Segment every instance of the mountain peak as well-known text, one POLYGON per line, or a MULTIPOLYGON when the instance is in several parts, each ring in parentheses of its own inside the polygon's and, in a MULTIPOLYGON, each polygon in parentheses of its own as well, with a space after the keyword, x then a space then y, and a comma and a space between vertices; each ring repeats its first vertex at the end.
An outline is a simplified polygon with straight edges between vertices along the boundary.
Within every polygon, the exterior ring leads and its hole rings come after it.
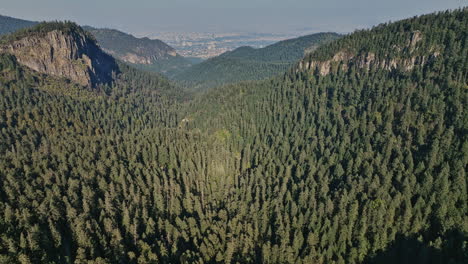
POLYGON ((79 26, 71 22, 48 22, 46 23, 41 23, 31 28, 21 30, 13 34, 7 35, 0 39, 0 53, 7 53, 15 56, 19 63, 29 68, 38 72, 56 76, 64 77, 84 86, 95 86, 102 83, 108 83, 112 81, 112 73, 117 71, 118 67, 114 59, 110 56, 104 53, 98 46, 93 36, 85 31, 79 26))

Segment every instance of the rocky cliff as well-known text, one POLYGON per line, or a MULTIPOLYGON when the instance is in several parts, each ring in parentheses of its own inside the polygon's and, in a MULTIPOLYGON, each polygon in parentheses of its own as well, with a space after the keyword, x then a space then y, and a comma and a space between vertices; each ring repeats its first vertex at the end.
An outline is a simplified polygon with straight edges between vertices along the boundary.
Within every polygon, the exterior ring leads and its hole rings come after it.
POLYGON ((411 71, 414 67, 424 65, 437 57, 441 53, 435 48, 424 53, 418 52, 418 44, 423 39, 423 35, 418 30, 413 32, 404 34, 407 39, 405 45, 392 45, 389 53, 385 54, 377 54, 371 51, 361 51, 355 52, 345 49, 338 51, 329 59, 324 60, 316 59, 312 57, 308 57, 299 62, 298 70, 305 70, 323 76, 339 70, 346 71, 353 66, 362 69, 368 70, 378 68, 386 70, 393 70, 398 69, 404 71, 411 71))
POLYGON ((71 27, 66 27, 61 24, 55 28, 48 25, 40 24, 37 28, 33 28, 27 32, 23 32, 17 36, 9 36, 8 41, 3 40, 0 44, 0 53, 8 53, 14 55, 19 63, 31 69, 41 73, 68 78, 69 79, 84 86, 95 86, 101 83, 108 83, 112 81, 112 73, 118 71, 118 67, 114 59, 110 56, 104 53, 97 45, 94 39, 88 36, 82 29, 75 25, 71 27), (42 30, 45 26, 48 30, 42 30))

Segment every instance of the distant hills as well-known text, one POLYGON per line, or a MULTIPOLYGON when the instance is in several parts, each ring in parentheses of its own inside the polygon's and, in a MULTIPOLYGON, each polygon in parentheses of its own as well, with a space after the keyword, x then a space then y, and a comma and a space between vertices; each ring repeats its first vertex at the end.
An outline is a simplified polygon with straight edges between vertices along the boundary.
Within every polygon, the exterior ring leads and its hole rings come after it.
POLYGON ((251 47, 242 47, 207 60, 199 64, 193 66, 180 74, 176 75, 175 79, 182 81, 198 84, 200 86, 212 86, 240 81, 265 79, 285 71, 307 53, 312 51, 319 46, 337 39, 342 35, 334 33, 318 33, 297 38, 281 41, 263 48, 256 49, 251 47))
MULTIPOLYGON (((131 64, 139 68, 151 71, 159 72, 171 76, 189 67, 193 64, 193 60, 188 60, 176 53, 174 49, 162 41, 156 39, 142 38, 137 38, 129 34, 113 29, 102 29, 85 26, 84 29, 92 34, 96 39, 101 48, 108 53, 118 59, 131 64)), ((5 16, 0 16, 0 35, 11 33, 17 30, 30 27, 38 24, 38 22, 23 20, 5 16)))
POLYGON ((0 15, 0 35, 11 33, 20 29, 30 27, 37 24, 38 22, 29 21, 0 15))
MULTIPOLYGON (((132 35, 118 30, 105 28, 96 28, 84 25, 83 29, 91 33, 95 38, 99 46, 106 52, 114 57, 135 67, 142 70, 161 73, 171 78, 191 85, 196 89, 247 80, 259 80, 268 78, 285 71, 295 62, 300 59, 308 52, 323 44, 327 43, 340 37, 337 33, 320 33, 282 41, 266 47, 258 49, 250 47, 242 47, 200 63, 200 61, 192 58, 186 58, 178 54, 175 49, 159 39, 139 38, 132 35)), ((0 15, 0 36, 25 28, 31 27, 38 24, 38 22, 19 19, 0 15)))
POLYGON ((114 29, 100 28, 96 28, 85 26, 83 28, 93 34, 103 49, 113 56, 123 61, 134 65, 142 69, 163 73, 169 76, 171 76, 189 67, 193 64, 192 61, 185 58, 177 53, 176 50, 162 41, 157 39, 150 39, 146 37, 142 38, 137 38, 132 35, 114 29))
POLYGON ((95 37, 88 31, 73 22, 42 22, 0 37, 0 89, 7 87, 26 87, 30 89, 61 96, 69 96, 78 100, 85 100, 102 96, 112 96, 112 98, 127 97, 131 94, 137 94, 142 97, 149 97, 150 102, 163 94, 168 98, 175 98, 182 94, 181 89, 170 84, 167 78, 158 73, 142 71, 114 58, 106 52, 99 46, 95 37))

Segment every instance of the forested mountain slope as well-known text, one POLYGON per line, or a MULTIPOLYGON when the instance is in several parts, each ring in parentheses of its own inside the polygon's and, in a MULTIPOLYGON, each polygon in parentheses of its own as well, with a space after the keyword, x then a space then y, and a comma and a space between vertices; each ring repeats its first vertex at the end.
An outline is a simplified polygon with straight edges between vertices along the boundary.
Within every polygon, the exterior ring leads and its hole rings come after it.
POLYGON ((310 52, 319 46, 339 38, 341 35, 334 33, 318 33, 310 35, 282 41, 263 48, 257 49, 250 47, 241 47, 193 66, 175 76, 176 80, 188 82, 192 85, 197 85, 203 87, 207 87, 240 81, 266 79, 272 77, 277 74, 284 72, 307 53, 310 52))
POLYGON ((29 21, 10 17, 6 16, 0 15, 0 35, 2 35, 14 32, 20 29, 31 27, 37 24, 37 22, 29 21))
POLYGON ((220 140, 239 154, 237 162, 241 173, 230 182, 237 192, 227 199, 242 200, 240 207, 225 205, 235 218, 251 224, 244 227, 244 237, 234 242, 262 253, 250 255, 253 261, 270 263, 462 263, 467 261, 467 204, 466 173, 468 157, 466 102, 468 98, 467 89, 467 9, 428 15, 379 26, 369 31, 361 31, 319 48, 284 77, 269 82, 232 85, 205 94, 193 107, 198 110, 186 117, 188 127, 210 131, 213 140, 220 140), (338 55, 343 50, 347 56, 338 55))
POLYGON ((99 29, 91 27, 85 27, 83 28, 93 34, 102 48, 111 55, 123 61, 134 65, 142 69, 158 72, 171 76, 186 69, 192 65, 192 62, 177 54, 176 50, 160 40, 146 38, 137 38, 129 34, 113 29, 99 29))
POLYGON ((84 90, 50 76, 43 76, 19 65, 11 55, 0 56, 0 230, 0 262, 9 263, 467 263, 467 203, 466 173, 468 158, 467 121, 467 9, 462 9, 409 19, 358 32, 319 48, 283 76, 268 81, 246 82, 214 89, 189 102, 176 101, 162 92, 174 89, 167 80, 121 66, 121 72, 114 83, 101 89, 84 90))

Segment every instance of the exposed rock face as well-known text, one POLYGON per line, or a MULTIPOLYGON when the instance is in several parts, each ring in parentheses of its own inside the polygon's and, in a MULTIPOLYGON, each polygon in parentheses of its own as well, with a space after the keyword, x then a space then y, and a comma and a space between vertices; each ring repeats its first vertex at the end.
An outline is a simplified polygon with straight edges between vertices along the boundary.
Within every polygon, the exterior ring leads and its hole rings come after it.
POLYGON ((100 83, 107 83, 112 81, 112 72, 116 72, 118 68, 114 59, 100 50, 93 40, 82 34, 75 32, 63 32, 59 30, 54 30, 43 34, 33 34, 20 39, 11 43, 0 46, 0 53, 8 53, 14 55, 19 63, 32 69, 39 72, 55 76, 59 76, 67 78, 84 86, 94 86, 100 83))
MULTIPOLYGON (((300 69, 317 70, 318 72, 321 76, 328 75, 330 72, 333 63, 339 62, 342 61, 347 61, 351 59, 352 57, 353 56, 343 51, 340 51, 333 56, 332 59, 324 61, 315 61, 307 62, 304 66, 302 61, 300 67, 302 68, 300 69)), ((343 66, 343 67, 347 69, 347 66, 343 66)))
POLYGON ((410 45, 408 45, 412 48, 415 48, 416 44, 421 40, 422 40, 422 35, 420 31, 414 31, 412 34, 410 42, 410 45))
POLYGON ((135 52, 128 52, 123 55, 120 55, 116 52, 112 50, 104 49, 108 53, 112 55, 125 62, 136 64, 144 64, 149 65, 161 60, 167 60, 170 56, 174 57, 178 55, 174 50, 164 51, 160 50, 150 51, 139 49, 135 52), (150 55, 146 54, 148 53, 153 53, 150 55))
MULTIPOLYGON (((299 70, 308 70, 322 76, 328 75, 330 72, 338 70, 347 71, 350 66, 351 65, 368 70, 372 68, 379 68, 387 70, 402 69, 400 70, 409 71, 419 65, 423 65, 440 54, 437 52, 433 52, 433 54, 428 56, 420 55, 412 55, 408 57, 391 56, 378 56, 371 52, 364 52, 357 55, 347 51, 343 50, 336 53, 331 59, 323 61, 316 61, 314 60, 310 61, 304 60, 299 63, 299 70)), ((412 32, 412 35, 408 42, 407 48, 412 52, 416 49, 416 45, 422 38, 422 34, 418 31, 412 32)), ((397 53, 402 51, 405 47, 399 47, 395 46, 394 49, 397 53)))
POLYGON ((127 53, 123 56, 118 57, 123 61, 135 64, 151 64, 152 62, 150 58, 142 56, 140 56, 134 53, 127 53))
POLYGON ((162 60, 167 60, 168 58, 177 56, 177 53, 174 51, 170 51, 164 54, 155 53, 150 55, 144 54, 148 51, 142 52, 135 52, 133 51, 122 54, 114 50, 108 49, 103 48, 104 51, 113 56, 125 62, 136 64, 142 64, 149 65, 158 62, 162 60))

